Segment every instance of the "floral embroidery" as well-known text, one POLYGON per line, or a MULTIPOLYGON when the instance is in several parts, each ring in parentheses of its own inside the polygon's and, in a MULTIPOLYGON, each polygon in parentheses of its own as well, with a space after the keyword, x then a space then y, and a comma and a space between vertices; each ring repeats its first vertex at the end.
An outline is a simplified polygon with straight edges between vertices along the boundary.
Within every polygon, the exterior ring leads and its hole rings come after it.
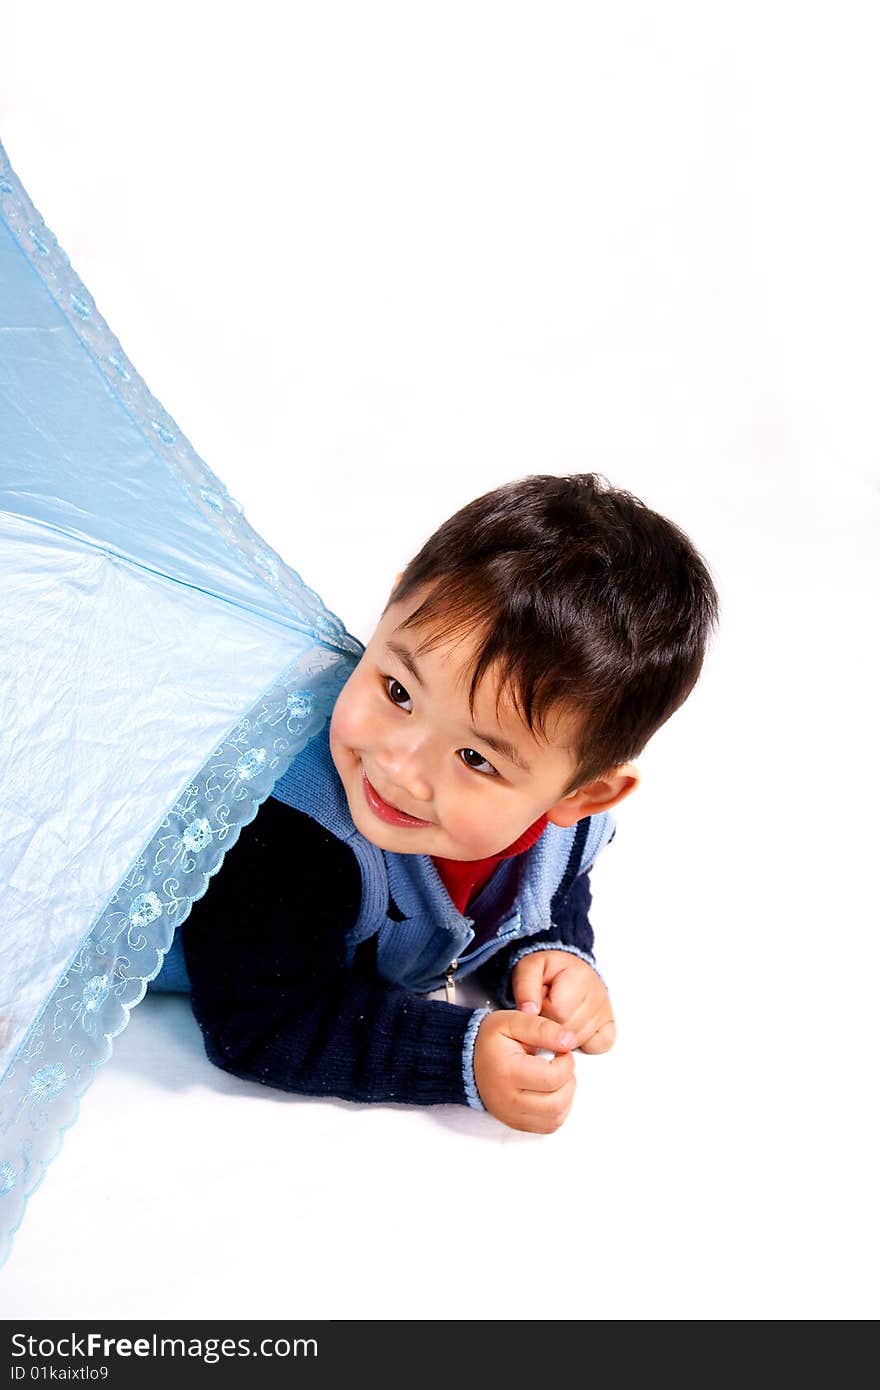
POLYGON ((201 487, 200 494, 202 498, 210 507, 219 512, 223 512, 223 501, 219 494, 213 489, 208 487, 201 487))
POLYGON ((30 1092, 35 1102, 39 1104, 46 1103, 60 1093, 66 1084, 67 1078, 64 1066, 59 1063, 42 1065, 34 1074, 30 1083, 30 1092))
POLYGON ((195 852, 199 852, 210 844, 213 838, 213 834, 209 821, 203 817, 189 823, 182 837, 184 845, 189 849, 195 852))
POLYGON ((83 988, 82 999, 84 1009, 88 1012, 95 1012, 107 998, 110 992, 107 974, 92 977, 83 988))
POLYGON ((310 715, 314 705, 314 694, 310 691, 299 690, 292 692, 287 697, 286 706, 291 718, 306 720, 310 715))
POLYGON ((133 902, 128 915, 133 926, 142 927, 149 924, 161 915, 163 909, 160 900, 155 892, 138 895, 133 902))
POLYGON ((256 551, 254 554, 254 561, 260 569, 273 576, 277 573, 277 564, 273 557, 266 551, 256 551))
POLYGON ((261 770, 267 759, 266 749, 262 748, 250 749, 246 754, 237 761, 235 766, 237 774, 242 780, 250 780, 261 770))
POLYGON ((122 379, 124 381, 128 381, 131 379, 130 374, 123 363, 112 352, 107 359, 108 362, 122 379))

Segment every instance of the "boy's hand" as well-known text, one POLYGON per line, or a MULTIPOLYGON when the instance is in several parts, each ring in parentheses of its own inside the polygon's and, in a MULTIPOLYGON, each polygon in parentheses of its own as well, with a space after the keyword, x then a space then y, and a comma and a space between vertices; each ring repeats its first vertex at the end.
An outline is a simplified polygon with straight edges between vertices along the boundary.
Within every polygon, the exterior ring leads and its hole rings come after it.
POLYGON ((577 1048, 586 1053, 601 1053, 609 1050, 616 1039, 616 1028, 607 991, 598 975, 587 962, 570 952, 550 949, 546 951, 537 951, 523 957, 515 966, 512 976, 512 991, 518 1010, 542 1016, 575 1033, 577 1048))
POLYGON ((576 1039, 553 1021, 512 1010, 497 1010, 485 1016, 478 1029, 474 1051, 474 1075, 479 1094, 487 1110, 511 1128, 538 1133, 549 1133, 559 1128, 570 1111, 575 1089, 574 1061, 570 1050, 576 1039), (560 1053, 552 1061, 533 1055, 530 1049, 546 1048, 560 1053))

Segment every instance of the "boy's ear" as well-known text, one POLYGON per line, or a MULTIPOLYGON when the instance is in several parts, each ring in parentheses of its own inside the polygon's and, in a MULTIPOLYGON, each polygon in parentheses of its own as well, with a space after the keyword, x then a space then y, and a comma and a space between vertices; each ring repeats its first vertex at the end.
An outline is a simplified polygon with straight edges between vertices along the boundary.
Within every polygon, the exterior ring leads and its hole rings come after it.
POLYGON ((568 794, 547 811, 547 818, 551 822, 562 827, 568 827, 587 816, 610 810, 636 789, 641 779, 640 771, 634 763, 626 763, 617 766, 610 772, 588 783, 568 794))

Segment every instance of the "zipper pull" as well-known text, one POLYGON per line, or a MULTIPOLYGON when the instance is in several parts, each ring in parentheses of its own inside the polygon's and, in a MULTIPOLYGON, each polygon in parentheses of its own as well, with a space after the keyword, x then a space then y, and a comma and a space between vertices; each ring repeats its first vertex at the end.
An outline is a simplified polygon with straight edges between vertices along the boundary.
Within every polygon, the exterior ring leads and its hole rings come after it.
POLYGON ((455 1003, 455 990, 454 973, 458 965, 458 960, 453 958, 446 970, 445 976, 446 998, 448 1003, 455 1003))

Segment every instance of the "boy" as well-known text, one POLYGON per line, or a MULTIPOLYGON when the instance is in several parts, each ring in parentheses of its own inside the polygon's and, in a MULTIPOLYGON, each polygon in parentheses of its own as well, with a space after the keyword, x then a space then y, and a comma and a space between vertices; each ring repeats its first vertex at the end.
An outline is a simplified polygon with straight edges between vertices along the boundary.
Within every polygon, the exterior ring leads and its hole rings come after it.
POLYGON ((179 934, 197 1020, 211 1061, 234 1074, 292 1091, 370 1101, 469 1104, 520 1130, 551 1133, 569 1114, 575 1086, 573 1051, 604 1052, 616 1038, 609 996, 594 960, 588 871, 616 830, 611 810, 639 785, 633 758, 689 694, 698 678, 719 602, 706 564, 680 529, 598 474, 528 477, 486 493, 449 518, 398 576, 376 630, 338 698, 328 726, 303 749, 230 851, 215 885, 194 905, 179 934), (501 1007, 473 1009, 454 1003, 455 980, 474 972, 501 1007), (425 997, 445 985, 447 998, 425 997))

